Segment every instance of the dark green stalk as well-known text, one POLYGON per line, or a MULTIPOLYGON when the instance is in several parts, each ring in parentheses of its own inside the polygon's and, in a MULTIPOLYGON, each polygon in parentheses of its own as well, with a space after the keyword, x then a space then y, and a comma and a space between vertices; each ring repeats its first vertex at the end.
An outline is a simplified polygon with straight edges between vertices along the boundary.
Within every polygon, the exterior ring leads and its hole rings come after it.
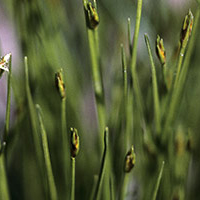
POLYGON ((124 124, 123 131, 125 134, 124 139, 125 137, 124 143, 125 141, 125 147, 126 147, 128 139, 128 135, 127 131, 128 133, 127 124, 128 112, 127 108, 128 109, 127 105, 128 101, 128 85, 127 70, 127 66, 125 54, 123 44, 121 44, 121 51, 122 65, 123 81, 123 110, 124 115, 123 116, 123 120, 124 124))
POLYGON ((95 190, 97 185, 98 179, 98 175, 94 175, 93 184, 92 191, 90 196, 90 200, 93 200, 95 192, 95 190))
POLYGON ((11 87, 12 71, 12 56, 10 53, 9 66, 9 70, 7 82, 7 98, 6 113, 6 117, 5 132, 5 138, 7 138, 9 133, 10 117, 10 112, 11 96, 11 87))
POLYGON ((184 30, 182 27, 182 31, 184 31, 184 36, 181 36, 184 38, 181 38, 181 48, 179 54, 178 62, 177 66, 177 70, 174 86, 175 89, 177 85, 177 83, 179 79, 180 74, 183 61, 183 60, 185 53, 186 49, 189 39, 192 29, 193 23, 193 16, 191 12, 190 10, 188 15, 186 15, 184 23, 186 26, 186 17, 188 21, 189 20, 187 23, 188 23, 186 28, 184 30))
POLYGON ((164 142, 167 138, 167 135, 168 129, 170 125, 175 117, 175 113, 177 109, 179 102, 180 96, 182 92, 186 78, 188 69, 189 68, 189 64, 193 50, 195 42, 195 40, 197 36, 197 29, 199 21, 200 15, 200 9, 198 8, 196 12, 196 18, 194 21, 193 32, 188 46, 188 50, 186 56, 185 61, 182 68, 180 75, 180 77, 177 83, 177 86, 174 90, 172 94, 172 97, 171 102, 169 108, 168 114, 166 119, 163 133, 164 137, 164 142))
POLYGON ((43 150, 45 163, 47 175, 47 179, 49 188, 49 195, 51 200, 56 200, 57 198, 57 192, 55 183, 52 168, 51 163, 49 150, 47 136, 44 126, 42 116, 41 109, 39 105, 36 105, 36 107, 38 115, 39 122, 41 135, 42 143, 43 150))
MULTIPOLYGON (((99 126, 100 137, 99 140, 102 148, 103 145, 102 140, 103 142, 103 137, 102 133, 105 126, 105 109, 104 100, 103 85, 102 80, 99 63, 100 62, 99 53, 99 43, 97 27, 96 27, 100 21, 94 21, 99 19, 97 18, 92 18, 93 14, 98 18, 97 9, 94 14, 92 9, 91 11, 88 7, 89 4, 87 0, 83 0, 84 9, 85 13, 87 29, 88 38, 90 53, 91 60, 92 76, 94 88, 98 116, 99 126)), ((96 9, 96 5, 96 1, 94 1, 95 10, 96 9)))
POLYGON ((130 55, 132 55, 132 48, 131 35, 131 31, 130 18, 127 19, 128 25, 128 43, 130 55))
POLYGON ((156 182, 155 189, 153 195, 152 200, 156 200, 156 198, 160 184, 162 176, 165 163, 163 160, 162 164, 158 177, 156 182))
POLYGON ((144 35, 146 44, 148 51, 149 56, 151 65, 152 78, 153 84, 153 88, 154 104, 154 112, 156 124, 156 132, 159 133, 160 133, 161 129, 161 125, 160 110, 160 104, 158 91, 157 80, 155 65, 154 63, 151 49, 148 36, 146 34, 144 35))
POLYGON ((99 175, 98 180, 95 191, 94 196, 92 199, 94 200, 98 200, 100 197, 100 193, 102 186, 103 179, 104 177, 105 171, 107 160, 108 144, 108 137, 109 131, 107 126, 104 132, 104 149, 101 165, 100 171, 99 175))
POLYGON ((38 132, 37 128, 36 119, 36 115, 35 108, 32 97, 29 85, 28 65, 28 58, 26 57, 24 58, 25 70, 25 86, 27 98, 28 103, 28 107, 30 116, 31 124, 33 135, 33 137, 35 148, 37 159, 39 159, 39 163, 41 168, 42 168, 42 153, 40 145, 40 141, 38 132))
POLYGON ((130 175, 126 173, 124 173, 124 175, 122 183, 121 191, 119 200, 124 200, 126 196, 127 189, 129 177, 130 175))
POLYGON ((3 148, 1 144, 0 147, 0 178, 1 176, 0 183, 0 199, 4 200, 8 200, 10 199, 9 197, 9 193, 7 180, 6 171, 5 160, 5 156, 2 148, 3 148))
POLYGON ((72 173, 71 171, 72 175, 71 190, 71 200, 75 200, 75 158, 73 157, 71 157, 71 167, 72 173))
POLYGON ((133 41, 133 45, 131 61, 131 69, 133 81, 133 87, 135 94, 136 102, 138 106, 141 117, 143 118, 143 105, 141 92, 140 90, 138 78, 136 68, 137 52, 137 48, 139 32, 141 18, 142 6, 142 0, 138 0, 137 9, 136 18, 135 29, 133 41))

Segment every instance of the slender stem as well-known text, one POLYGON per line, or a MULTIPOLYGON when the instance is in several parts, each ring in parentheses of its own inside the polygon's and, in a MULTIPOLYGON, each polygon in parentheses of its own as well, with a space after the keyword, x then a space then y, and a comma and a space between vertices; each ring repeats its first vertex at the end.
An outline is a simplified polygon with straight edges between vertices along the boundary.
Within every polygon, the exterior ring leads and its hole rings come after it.
POLYGON ((124 173, 124 175, 122 183, 121 191, 120 195, 120 199, 118 200, 124 200, 126 196, 127 187, 128 183, 129 175, 130 174, 124 173))
POLYGON ((126 147, 128 139, 127 118, 128 106, 127 108, 128 98, 128 85, 127 70, 127 66, 125 54, 123 44, 121 44, 121 49, 122 65, 123 81, 123 96, 124 94, 123 103, 123 111, 124 115, 123 116, 123 120, 124 124, 123 131, 125 133, 125 137, 123 138, 125 138, 124 142, 125 146, 126 147))
POLYGON ((141 92, 140 90, 138 78, 136 69, 137 51, 138 40, 140 24, 141 19, 142 5, 142 0, 138 0, 137 9, 136 18, 135 29, 133 41, 132 57, 131 60, 131 69, 133 81, 133 87, 135 94, 136 101, 138 105, 139 110, 142 118, 143 118, 143 105, 141 92))
POLYGON ((172 94, 172 99, 169 107, 169 111, 166 119, 164 128, 163 133, 164 139, 163 137, 164 142, 167 138, 167 132, 170 125, 175 117, 175 113, 178 105, 179 103, 180 96, 182 92, 186 78, 188 69, 189 68, 189 64, 193 50, 197 34, 198 26, 200 15, 200 8, 198 8, 196 12, 194 23, 193 30, 190 41, 188 46, 188 50, 186 56, 185 61, 182 68, 180 75, 180 77, 177 83, 177 86, 174 90, 172 94))
POLYGON ((152 53, 149 40, 148 36, 145 33, 145 40, 148 51, 149 56, 151 65, 152 76, 153 86, 154 105, 154 110, 156 125, 156 132, 159 133, 160 133, 161 129, 161 125, 160 112, 160 104, 158 92, 157 79, 155 65, 153 59, 152 53))
MULTIPOLYGON (((96 101, 97 107, 98 116, 99 122, 100 132, 102 132, 102 131, 105 126, 105 114, 104 99, 103 92, 102 81, 100 72, 99 67, 97 53, 95 41, 94 31, 88 29, 88 36, 90 52, 91 57, 92 69, 92 75, 94 87, 96 101)), ((101 140, 104 137, 100 137, 101 140)))
POLYGON ((1 152, 0 155, 0 178, 1 176, 0 183, 0 199, 4 200, 8 200, 10 199, 9 197, 9 193, 7 180, 6 171, 5 160, 5 156, 3 152, 1 152))
POLYGON ((156 182, 155 189, 153 195, 152 200, 156 200, 156 198, 160 184, 162 176, 165 163, 163 160, 162 164, 158 177, 156 182))
POLYGON ((181 67, 183 62, 183 58, 185 53, 185 48, 181 48, 179 55, 178 61, 177 68, 176 76, 174 84, 174 88, 176 88, 179 77, 181 71, 181 67))
POLYGON ((71 200, 75 200, 75 158, 73 157, 71 157, 71 165, 72 175, 71 190, 71 200))
POLYGON ((42 143, 43 150, 45 163, 47 175, 48 184, 49 188, 50 198, 52 200, 56 200, 57 198, 57 192, 55 183, 52 168, 51 163, 49 150, 47 136, 44 126, 42 116, 41 109, 39 105, 36 105, 36 107, 38 115, 39 122, 41 135, 42 143))
POLYGON ((131 35, 131 31, 130 18, 128 18, 127 20, 128 24, 127 22, 128 26, 128 43, 130 55, 132 55, 132 46, 131 35))
MULTIPOLYGON (((30 116, 31 124, 33 132, 33 137, 35 146, 36 156, 37 154, 37 159, 39 159, 40 163, 41 164, 41 159, 42 161, 41 154, 42 154, 40 146, 40 141, 37 128, 36 119, 35 121, 36 117, 35 109, 32 97, 29 85, 29 81, 28 68, 28 58, 26 57, 24 58, 25 68, 25 84, 27 99, 28 103, 28 107, 30 116)), ((40 168, 41 166, 40 164, 40 168)))
POLYGON ((97 185, 98 179, 98 175, 94 175, 94 178, 92 190, 90 197, 90 200, 93 200, 95 192, 96 187, 97 185))
POLYGON ((11 87, 12 71, 12 55, 10 55, 9 66, 9 70, 7 82, 7 99, 6 112, 6 116, 5 131, 5 141, 6 139, 7 138, 9 133, 10 119, 10 112, 11 96, 11 87))
POLYGON ((95 191, 94 196, 92 199, 97 200, 100 198, 100 193, 102 185, 103 179, 105 172, 106 165, 107 161, 106 161, 108 149, 108 137, 109 131, 107 127, 106 128, 104 132, 104 149, 101 165, 100 171, 99 175, 98 180, 95 191))
POLYGON ((67 180, 67 176, 69 168, 70 168, 69 164, 70 162, 69 157, 70 159, 69 147, 68 149, 69 145, 69 137, 67 136, 67 132, 66 115, 66 98, 63 98, 61 101, 61 119, 62 135, 62 147, 63 163, 64 161, 63 165, 64 171, 63 170, 64 175, 65 183, 67 188, 71 186, 70 185, 67 180))

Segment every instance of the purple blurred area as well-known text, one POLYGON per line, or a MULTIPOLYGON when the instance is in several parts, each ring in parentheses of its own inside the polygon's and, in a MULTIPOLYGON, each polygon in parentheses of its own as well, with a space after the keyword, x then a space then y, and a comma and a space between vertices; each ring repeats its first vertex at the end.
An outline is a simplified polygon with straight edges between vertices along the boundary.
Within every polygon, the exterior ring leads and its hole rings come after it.
MULTIPOLYGON (((1 57, 8 53, 12 53, 12 67, 15 74, 19 74, 19 59, 21 56, 20 48, 18 42, 15 31, 14 26, 10 20, 2 3, 0 3, 0 55, 1 57)), ((2 128, 4 123, 6 107, 6 100, 7 86, 6 81, 7 83, 7 72, 4 72, 4 73, 0 80, 0 132, 2 132, 2 128)), ((13 100, 12 102, 11 111, 11 116, 13 112, 13 100)))

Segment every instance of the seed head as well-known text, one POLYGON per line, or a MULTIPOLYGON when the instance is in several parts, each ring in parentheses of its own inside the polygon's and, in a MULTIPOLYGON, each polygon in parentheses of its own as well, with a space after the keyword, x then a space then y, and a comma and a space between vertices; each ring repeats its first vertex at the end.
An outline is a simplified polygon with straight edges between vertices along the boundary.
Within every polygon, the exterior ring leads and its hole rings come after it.
POLYGON ((55 84, 58 91, 62 100, 63 99, 66 97, 65 89, 65 85, 63 80, 63 76, 62 69, 60 69, 60 71, 56 73, 55 74, 55 84))
POLYGON ((96 7, 93 6, 91 2, 87 2, 89 3, 83 3, 85 4, 84 6, 86 21, 87 27, 91 29, 95 29, 98 26, 99 22, 99 18, 96 7))
POLYGON ((157 35, 156 46, 156 53, 158 57, 158 58, 160 61, 163 66, 166 62, 166 52, 164 46, 163 39, 159 37, 161 36, 157 35))
POLYGON ((74 157, 75 158, 79 151, 79 138, 77 129, 73 128, 70 129, 71 135, 71 157, 74 157))
POLYGON ((7 54, 5 56, 1 57, 0 62, 0 77, 1 77, 4 71, 10 72, 9 71, 9 61, 11 57, 11 53, 7 54))
POLYGON ((135 157, 134 147, 132 146, 130 150, 128 152, 125 157, 124 168, 124 172, 129 173, 132 169, 134 167, 136 159, 135 161, 135 159, 136 155, 135 157))
POLYGON ((193 24, 193 20, 194 18, 192 13, 190 9, 187 15, 186 15, 184 19, 182 28, 181 32, 180 41, 182 47, 185 48, 186 46, 192 31, 193 24))

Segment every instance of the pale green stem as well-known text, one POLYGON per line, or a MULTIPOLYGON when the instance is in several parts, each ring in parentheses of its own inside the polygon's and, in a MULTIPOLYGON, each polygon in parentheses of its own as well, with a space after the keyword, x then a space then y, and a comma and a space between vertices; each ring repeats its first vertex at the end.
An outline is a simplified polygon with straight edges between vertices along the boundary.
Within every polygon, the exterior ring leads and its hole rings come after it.
POLYGON ((122 183, 121 191, 119 200, 124 200, 126 196, 127 189, 129 177, 129 174, 125 173, 124 174, 124 175, 122 183))
POLYGON ((98 200, 100 197, 100 196, 102 185, 103 180, 105 172, 106 165, 107 161, 108 145, 108 137, 109 131, 107 127, 106 128, 104 132, 104 149, 101 165, 100 171, 99 175, 98 180, 95 191, 94 196, 92 199, 94 200, 98 200))
POLYGON ((158 177, 156 182, 155 189, 153 195, 152 200, 156 200, 157 195, 161 180, 162 176, 165 163, 163 160, 162 164, 158 177))
POLYGON ((3 152, 1 152, 0 155, 0 178, 1 176, 0 183, 0 199, 4 200, 8 200, 10 199, 9 197, 9 193, 7 180, 6 171, 5 160, 5 156, 3 152))
MULTIPOLYGON (((93 30, 89 30, 88 28, 88 36, 90 52, 91 57, 92 69, 92 73, 94 88, 96 101, 97 107, 98 116, 99 124, 99 131, 101 135, 103 129, 105 126, 105 113, 104 98, 102 84, 101 80, 101 76, 98 63, 98 58, 96 54, 97 53, 95 47, 96 47, 95 43, 95 39, 93 30)), ((103 136, 100 136, 99 140, 102 141, 103 136)), ((101 146, 102 146, 102 142, 101 141, 101 146)))
POLYGON ((179 102, 180 96, 182 92, 186 78, 188 69, 189 68, 189 64, 191 57, 192 52, 194 47, 196 36, 197 38, 197 29, 199 21, 200 13, 200 9, 198 8, 195 17, 196 15, 194 22, 193 30, 190 41, 188 46, 188 50, 186 56, 185 61, 182 68, 180 75, 180 77, 177 83, 177 86, 174 90, 172 94, 172 98, 170 104, 169 109, 165 123, 163 134, 164 138, 163 137, 164 142, 167 138, 167 133, 172 122, 175 117, 175 113, 177 109, 179 102))
POLYGON ((133 41, 132 57, 131 60, 131 69, 133 81, 133 88, 135 92, 135 93, 136 102, 137 104, 143 121, 143 105, 141 92, 140 90, 138 78, 136 68, 137 52, 138 40, 140 24, 141 19, 142 5, 142 0, 138 0, 137 9, 136 18, 135 29, 133 41))
POLYGON ((75 200, 75 158, 71 157, 71 167, 72 173, 71 171, 72 175, 71 190, 71 200, 75 200))
POLYGON ((151 66, 152 75, 153 87, 154 104, 154 112, 156 124, 156 132, 159 134, 161 130, 161 126, 160 109, 160 104, 158 91, 157 80, 155 65, 154 63, 151 49, 148 36, 145 33, 145 40, 147 47, 150 60, 151 66))
POLYGON ((10 55, 9 65, 9 69, 7 83, 7 98, 6 113, 6 117, 5 132, 5 141, 6 139, 7 138, 9 133, 10 119, 10 112, 11 96, 11 89, 12 73, 12 55, 10 55))
POLYGON ((45 167, 46 165, 47 178, 49 189, 49 195, 51 200, 56 200, 57 198, 57 192, 55 183, 52 168, 51 163, 49 150, 47 136, 44 126, 42 116, 41 109, 39 105, 36 105, 36 107, 38 115, 39 122, 41 135, 43 151, 44 155, 45 167))
POLYGON ((132 47, 131 34, 131 30, 130 19, 129 17, 127 21, 128 23, 128 43, 130 55, 132 55, 132 47))

